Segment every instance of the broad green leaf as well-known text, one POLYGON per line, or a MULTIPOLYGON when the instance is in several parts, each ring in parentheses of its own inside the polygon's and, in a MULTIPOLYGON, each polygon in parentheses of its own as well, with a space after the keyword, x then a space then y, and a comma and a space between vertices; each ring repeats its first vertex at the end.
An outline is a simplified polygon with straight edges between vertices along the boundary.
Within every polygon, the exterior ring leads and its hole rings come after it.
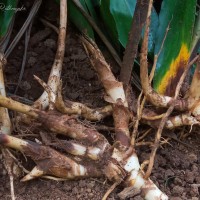
POLYGON ((119 40, 123 47, 126 47, 126 44, 128 40, 128 34, 130 30, 131 26, 132 19, 136 4, 136 0, 126 0, 122 1, 110 0, 110 11, 115 21, 119 40))
MULTIPOLYGON (((125 0, 121 1, 117 0, 101 0, 100 10, 103 21, 106 25, 107 28, 115 44, 116 44, 118 40, 125 49, 128 39, 128 34, 130 30, 132 22, 133 15, 135 10, 136 2, 138 1, 134 0, 125 0)), ((155 40, 155 34, 157 29, 158 23, 158 16, 155 10, 154 8, 151 16, 152 22, 150 27, 149 42, 149 48, 148 46, 149 51, 153 51, 155 40)))
POLYGON ((172 96, 174 95, 176 86, 188 62, 190 56, 190 52, 192 41, 193 30, 195 19, 196 4, 196 0, 163 0, 163 1, 159 17, 159 27, 157 33, 155 48, 155 55, 161 50, 158 60, 155 73, 154 80, 154 89, 161 94, 172 96), (164 40, 164 44, 162 50, 161 47, 164 40))
MULTIPOLYGON (((132 18, 135 9, 136 1, 137 0, 125 0, 121 1, 117 0, 101 0, 101 2, 100 9, 102 18, 110 33, 112 38, 119 40, 123 47, 126 47, 126 45, 128 38, 128 34, 131 26, 132 18)), ((117 43, 117 41, 114 42, 117 43)))
POLYGON ((10 24, 13 16, 15 13, 14 9, 12 9, 17 7, 17 1, 15 0, 2 0, 0 3, 0 39, 6 35, 4 34, 6 34, 10 24))

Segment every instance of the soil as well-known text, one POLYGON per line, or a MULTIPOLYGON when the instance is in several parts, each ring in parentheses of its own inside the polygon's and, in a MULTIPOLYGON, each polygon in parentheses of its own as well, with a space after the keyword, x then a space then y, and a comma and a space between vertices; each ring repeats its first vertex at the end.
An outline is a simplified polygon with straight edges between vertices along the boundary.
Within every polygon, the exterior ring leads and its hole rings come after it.
MULTIPOLYGON (((181 139, 181 141, 191 146, 189 147, 181 143, 177 140, 171 139, 168 143, 161 146, 157 153, 156 159, 151 178, 161 190, 167 194, 171 200, 198 200, 200 195, 200 138, 199 129, 194 127, 192 132, 186 137, 181 139)), ((66 50, 62 74, 64 98, 75 101, 82 102, 91 107, 98 107, 106 104, 104 101, 104 90, 90 64, 86 54, 81 44, 78 39, 78 33, 73 26, 69 24, 67 32, 66 46, 66 50)), ((105 178, 97 179, 90 179, 71 181, 56 181, 44 179, 38 179, 25 183, 21 183, 18 177, 16 178, 14 187, 17 200, 23 200, 27 199, 34 200, 38 199, 61 200, 85 200, 92 199, 96 200, 101 199, 107 190, 112 185, 105 178)), ((55 56, 57 35, 53 30, 43 25, 37 16, 31 34, 30 43, 27 54, 27 62, 24 74, 18 90, 17 95, 23 97, 26 102, 33 101, 37 99, 43 91, 41 87, 33 78, 33 74, 38 76, 46 82, 55 56)), ((4 69, 5 73, 7 90, 12 96, 17 84, 20 72, 22 59, 24 52, 24 40, 23 38, 10 56, 9 56, 6 68, 4 69)), ((47 0, 41 9, 39 16, 45 17, 54 24, 57 25, 58 19, 58 7, 53 1, 47 0)), ((0 199, 10 199, 10 191, 9 178, 3 165, 1 154, 0 167, 0 199)), ((141 162, 148 158, 150 151, 149 146, 137 147, 138 156, 141 162)), ((22 13, 18 13, 17 22, 15 26, 13 35, 18 31, 27 13, 25 11, 22 13)), ((117 195, 122 189, 119 185, 109 196, 109 200, 119 199, 117 195)), ((32 162, 28 165, 24 158, 22 164, 29 169, 34 166, 32 162)), ((31 0, 23 3, 28 9, 31 5, 31 0)), ((141 200, 141 196, 134 196, 129 199, 141 200)), ((189 129, 185 128, 184 133, 189 133, 189 129)), ((183 130, 183 129, 176 131, 176 135, 183 130)), ((154 131, 148 139, 154 136, 154 131)), ((143 131, 147 127, 140 127, 143 131)), ((111 63, 112 68, 116 67, 111 63)), ((169 137, 164 136, 163 140, 169 137)))

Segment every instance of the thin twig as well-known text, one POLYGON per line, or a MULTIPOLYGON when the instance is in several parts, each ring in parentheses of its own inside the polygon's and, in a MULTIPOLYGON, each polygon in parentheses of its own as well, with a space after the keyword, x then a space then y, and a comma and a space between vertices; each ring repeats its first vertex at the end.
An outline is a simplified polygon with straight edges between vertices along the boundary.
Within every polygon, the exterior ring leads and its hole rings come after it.
POLYGON ((144 115, 143 113, 142 118, 143 119, 151 121, 160 119, 165 115, 163 114, 152 116, 144 115))
POLYGON ((138 142, 134 145, 137 146, 151 146, 155 143, 149 141, 145 142, 146 141, 141 142, 143 141, 139 142, 138 142))
POLYGON ((54 30, 58 35, 59 33, 59 29, 54 25, 45 19, 44 18, 40 18, 40 20, 45 26, 49 27, 54 30))
POLYGON ((143 94, 143 92, 142 90, 138 98, 137 103, 137 114, 136 119, 132 133, 131 138, 131 145, 135 145, 135 141, 137 136, 138 130, 139 122, 141 118, 141 114, 142 110, 140 104, 141 99, 143 94))
POLYGON ((103 197, 102 200, 106 200, 111 193, 117 186, 118 184, 119 186, 120 182, 115 182, 107 191, 103 197))
POLYGON ((141 141, 143 139, 151 132, 152 128, 151 128, 146 131, 145 132, 142 136, 138 137, 136 141, 137 142, 141 141))

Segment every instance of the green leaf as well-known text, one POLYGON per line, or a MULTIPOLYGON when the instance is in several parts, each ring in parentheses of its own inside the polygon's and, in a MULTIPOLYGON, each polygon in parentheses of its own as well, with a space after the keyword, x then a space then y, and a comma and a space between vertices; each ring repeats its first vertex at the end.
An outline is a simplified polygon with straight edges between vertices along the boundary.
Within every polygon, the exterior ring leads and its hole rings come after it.
MULTIPOLYGON (((69 17, 72 22, 80 31, 85 33, 86 34, 91 38, 94 39, 94 33, 92 28, 90 24, 89 23, 81 13, 79 10, 74 4, 71 0, 69 0, 68 3, 69 17)), ((85 0, 79 0, 81 4, 85 11, 86 12, 89 14, 87 6, 85 0)))
MULTIPOLYGON (((125 0, 121 1, 117 0, 101 0, 100 11, 101 11, 101 15, 106 26, 111 36, 111 37, 115 44, 119 41, 124 48, 125 48, 128 40, 128 34, 130 30, 132 22, 133 15, 135 10, 136 2, 138 1, 134 0, 125 0)), ((151 17, 152 21, 150 26, 149 43, 149 51, 153 51, 155 42, 155 36, 158 24, 158 16, 154 8, 151 17)))
POLYGON ((115 21, 111 13, 110 12, 110 0, 101 0, 100 3, 101 3, 100 6, 100 12, 103 23, 104 24, 107 31, 111 39, 115 46, 116 47, 118 47, 119 44, 118 39, 118 35, 115 21))
POLYGON ((153 52, 154 51, 156 36, 158 25, 159 24, 158 21, 158 15, 154 8, 152 10, 151 19, 150 30, 149 35, 149 39, 148 50, 149 52, 153 52))
POLYGON ((162 94, 172 96, 174 95, 176 86, 186 66, 190 56, 190 52, 192 40, 193 30, 195 19, 196 4, 196 0, 163 0, 163 1, 159 17, 159 25, 157 33, 155 48, 155 53, 157 55, 161 48, 161 52, 158 58, 154 79, 154 87, 156 91, 162 94), (161 47, 164 40, 164 44, 162 50, 161 47))
POLYGON ((128 34, 130 30, 131 26, 132 19, 136 4, 136 0, 129 1, 131 0, 118 1, 118 3, 116 3, 116 0, 110 0, 110 11, 115 21, 118 34, 118 38, 123 47, 126 47, 126 44, 128 40, 128 34))
POLYGON ((0 4, 0 25, 1 23, 0 28, 0 40, 4 37, 7 32, 8 29, 11 22, 12 18, 15 13, 14 9, 11 8, 16 8, 17 6, 17 1, 15 0, 2 0, 0 4))
MULTIPOLYGON (((123 47, 125 47, 128 40, 128 34, 130 30, 132 19, 133 14, 135 9, 136 1, 137 0, 125 0, 121 1, 111 0, 101 0, 101 2, 100 9, 103 20, 110 33, 112 38, 119 40, 123 47)), ((117 43, 117 41, 114 42, 117 43)))

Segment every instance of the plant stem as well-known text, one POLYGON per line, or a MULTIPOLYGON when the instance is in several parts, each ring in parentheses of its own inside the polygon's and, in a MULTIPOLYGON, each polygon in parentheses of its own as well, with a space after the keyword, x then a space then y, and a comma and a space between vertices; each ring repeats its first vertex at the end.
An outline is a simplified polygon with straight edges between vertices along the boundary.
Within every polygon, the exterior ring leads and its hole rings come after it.
POLYGON ((27 140, 27 141, 3 134, 0 134, 0 144, 9 147, 19 150, 25 154, 33 159, 37 166, 33 168, 33 170, 26 176, 22 179, 22 181, 26 181, 47 174, 62 178, 71 179, 90 177, 92 176, 94 177, 98 177, 102 175, 101 170, 100 170, 92 163, 87 163, 83 165, 82 165, 75 161, 69 158, 55 150, 49 147, 37 144, 38 143, 32 142, 27 140))
POLYGON ((130 81, 131 76, 132 72, 133 65, 137 54, 139 41, 140 41, 142 29, 145 23, 147 16, 148 6, 149 0, 138 0, 136 4, 135 10, 132 22, 131 29, 129 33, 129 36, 125 51, 122 64, 120 75, 120 81, 122 81, 124 85, 125 89, 126 89, 130 81))
MULTIPOLYGON (((51 88, 52 92, 53 95, 54 93, 53 102, 55 102, 57 91, 59 84, 61 75, 63 60, 64 59, 65 47, 66 32, 67 26, 67 0, 61 0, 60 3, 60 23, 58 41, 58 46, 55 58, 50 74, 47 85, 51 88)), ((49 104, 49 100, 48 95, 46 91, 44 91, 40 98, 35 102, 35 106, 41 108, 46 109, 49 104)))
MULTIPOLYGON (((10 119, 7 108, 0 107, 0 119, 1 125, 0 130, 5 134, 11 134, 12 128, 10 127, 12 127, 10 119)), ((4 60, 3 54, 0 53, 0 95, 4 96, 5 98, 6 94, 4 80, 3 71, 3 67, 4 63, 3 58, 4 60)))

